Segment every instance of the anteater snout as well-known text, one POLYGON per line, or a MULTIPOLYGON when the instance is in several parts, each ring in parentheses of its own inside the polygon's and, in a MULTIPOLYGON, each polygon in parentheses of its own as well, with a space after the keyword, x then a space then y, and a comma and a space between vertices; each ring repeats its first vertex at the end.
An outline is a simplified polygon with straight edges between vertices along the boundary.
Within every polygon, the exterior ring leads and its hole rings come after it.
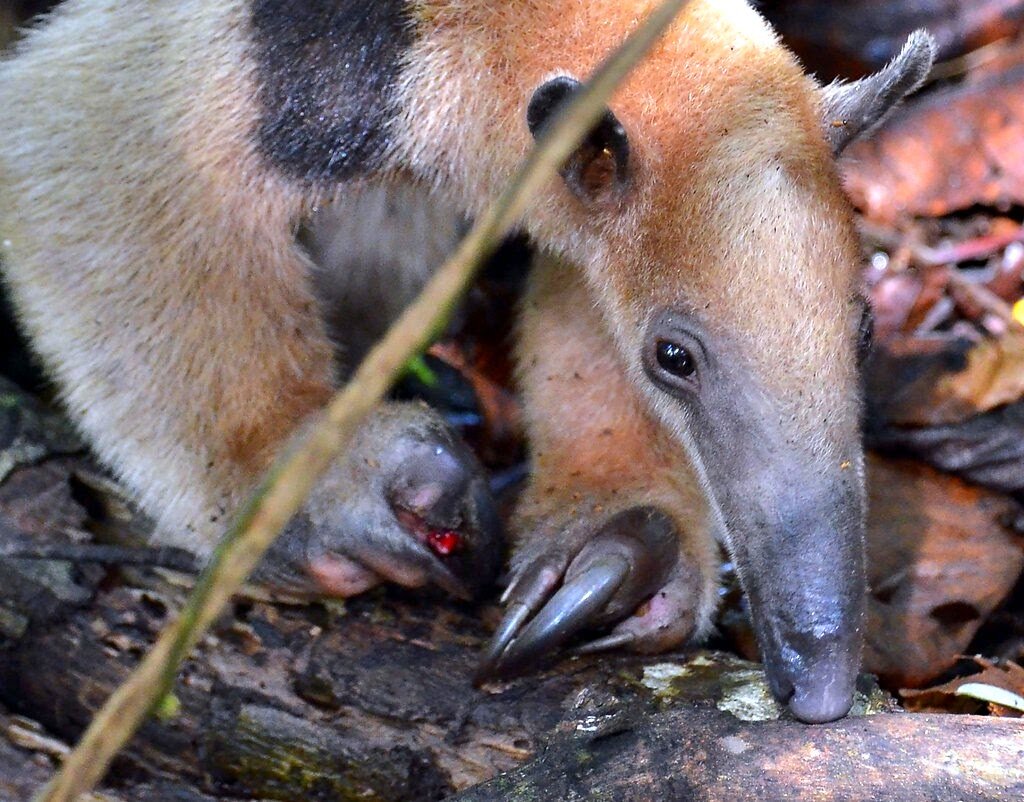
POLYGON ((832 641, 828 650, 816 655, 800 654, 784 644, 781 649, 782 657, 775 661, 768 661, 767 667, 770 684, 777 698, 786 705, 794 717, 800 721, 811 724, 825 723, 839 719, 846 715, 852 707, 860 659, 860 655, 832 641))
POLYGON ((861 616, 855 600, 840 594, 826 601, 813 594, 809 605, 802 610, 788 610, 797 614, 778 616, 762 637, 762 653, 770 686, 777 699, 788 707, 793 716, 802 722, 814 724, 836 720, 846 715, 853 704, 856 680, 860 670, 862 645, 861 616))

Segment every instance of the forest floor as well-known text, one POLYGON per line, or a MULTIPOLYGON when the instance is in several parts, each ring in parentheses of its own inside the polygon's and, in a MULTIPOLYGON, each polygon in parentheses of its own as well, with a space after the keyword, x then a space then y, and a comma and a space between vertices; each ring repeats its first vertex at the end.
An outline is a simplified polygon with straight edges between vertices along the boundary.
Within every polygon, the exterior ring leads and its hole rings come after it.
MULTIPOLYGON (((96 800, 382 800, 591 798, 638 799, 1024 799, 1024 440, 1024 1, 768 0, 759 4, 804 61, 820 78, 854 77, 882 66, 912 29, 925 26, 940 39, 940 63, 931 82, 868 141, 855 145, 840 164, 862 233, 865 293, 874 309, 874 344, 864 367, 865 435, 869 451, 869 610, 864 672, 858 705, 871 715, 810 729, 785 718, 765 689, 746 605, 726 562, 723 607, 710 651, 639 657, 572 658, 532 677, 473 690, 468 679, 501 612, 495 598, 477 608, 385 590, 343 605, 284 606, 242 597, 189 661, 174 692, 179 708, 147 723, 96 800)), ((165 571, 0 560, 0 802, 27 800, 182 601, 186 579, 165 571)), ((139 540, 147 526, 63 421, 6 316, 0 332, 0 539, 31 536, 44 542, 139 540)), ((426 398, 457 424, 494 476, 508 511, 526 471, 519 405, 512 383, 508 339, 526 260, 521 242, 506 247, 473 289, 458 322, 426 358, 441 383, 428 388, 409 378, 398 392, 426 398)), ((0 2, 0 49, 11 37, 10 22, 41 4, 0 2)))

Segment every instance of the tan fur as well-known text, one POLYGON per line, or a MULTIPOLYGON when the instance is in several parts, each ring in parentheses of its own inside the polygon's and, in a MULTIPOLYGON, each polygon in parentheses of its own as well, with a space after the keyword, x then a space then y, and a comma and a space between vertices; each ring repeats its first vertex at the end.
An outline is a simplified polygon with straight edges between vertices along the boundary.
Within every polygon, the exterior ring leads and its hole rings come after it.
MULTIPOLYGON (((689 5, 661 44, 630 77, 610 105, 629 133, 634 152, 635 186, 622 208, 602 212, 574 201, 560 181, 530 209, 525 223, 538 240, 583 268, 621 350, 636 353, 636 328, 653 304, 715 301, 722 330, 741 340, 757 338, 766 365, 764 381, 803 385, 810 370, 815 373, 814 387, 830 386, 820 380, 822 369, 835 374, 834 387, 846 383, 855 367, 830 349, 853 324, 857 253, 850 209, 839 189, 833 159, 819 131, 817 87, 744 0, 697 0, 689 5), (765 315, 776 316, 771 327, 761 325, 765 315), (806 213, 794 219, 793 202, 806 213), (784 337, 764 336, 768 328, 784 337)), ((411 55, 403 102, 417 125, 399 126, 408 133, 400 156, 421 175, 447 189, 473 190, 457 200, 475 210, 496 194, 531 143, 522 112, 533 90, 546 78, 562 73, 584 78, 633 28, 654 3, 609 1, 530 4, 528 16, 519 3, 422 2, 425 34, 411 55), (508 143, 494 148, 493 131, 507 131, 508 143)), ((791 412, 809 423, 834 406, 836 398, 813 393, 791 412)))
MULTIPOLYGON (((836 392, 853 384, 855 367, 848 344, 861 309, 856 301, 857 248, 849 206, 841 194, 831 153, 819 131, 819 89, 743 0, 695 0, 609 104, 630 137, 633 183, 621 206, 605 210, 578 202, 558 179, 532 206, 524 223, 537 241, 566 261, 580 266, 589 291, 583 296, 576 271, 548 270, 523 318, 520 368, 535 464, 517 528, 528 542, 554 529, 540 522, 599 507, 625 507, 654 499, 672 513, 706 577, 699 626, 704 627, 713 604, 715 514, 695 499, 702 475, 680 444, 689 438, 677 408, 641 374, 641 334, 652 309, 676 305, 708 311, 718 335, 750 359, 751 384, 782 400, 791 431, 822 471, 860 470, 856 392, 836 392)), ((421 178, 455 194, 455 202, 476 211, 497 193, 532 142, 522 112, 536 87, 557 74, 583 78, 631 31, 653 3, 608 1, 541 4, 422 2, 422 38, 410 56, 401 102, 416 125, 401 125, 400 158, 421 178), (506 140, 495 148, 493 131, 505 132, 506 140)))
POLYGON ((63 5, 49 24, 33 32, 21 46, 28 52, 2 66, 0 103, 4 110, 0 185, 9 188, 0 199, 7 276, 28 333, 65 392, 64 400, 105 460, 118 467, 147 510, 158 516, 161 540, 208 549, 223 526, 220 517, 236 505, 297 423, 324 404, 332 388, 332 359, 309 280, 309 264, 293 245, 293 229, 303 208, 300 196, 265 172, 252 142, 254 83, 247 67, 248 34, 244 3, 159 3, 159 26, 144 15, 119 15, 116 2, 63 5), (186 52, 174 32, 187 29, 201 48, 186 52), (21 102, 30 92, 44 95, 32 104, 21 102))
POLYGON ((558 537, 558 527, 586 515, 598 523, 620 511, 637 505, 653 505, 671 515, 680 534, 683 552, 694 564, 703 581, 695 636, 706 634, 716 605, 718 558, 712 519, 701 485, 689 461, 644 405, 630 382, 580 272, 566 263, 542 256, 534 267, 530 290, 523 303, 518 344, 519 381, 531 446, 532 478, 517 511, 517 531, 540 537, 558 537))
MULTIPOLYGON (((292 242, 300 220, 317 202, 268 170, 255 146, 256 96, 244 0, 153 2, 147 12, 119 13, 123 3, 97 1, 64 5, 0 71, 0 188, 0 221, 10 283, 27 329, 65 392, 65 401, 104 459, 119 471, 160 521, 159 538, 207 550, 221 529, 220 515, 239 500, 294 428, 323 403, 334 383, 330 344, 312 285, 310 262, 292 242)), ((840 195, 829 150, 818 130, 818 89, 743 0, 695 0, 610 104, 631 137, 633 182, 619 208, 589 209, 555 180, 528 211, 524 224, 540 246, 574 268, 542 270, 524 316, 521 373, 536 457, 535 474, 519 520, 566 519, 579 498, 595 509, 655 502, 670 512, 705 575, 698 625, 704 629, 714 602, 714 514, 700 498, 701 469, 686 455, 684 426, 639 371, 640 335, 652 308, 674 304, 711 310, 717 333, 752 355, 752 382, 793 400, 786 410, 796 430, 824 432, 808 449, 839 471, 857 401, 828 390, 850 386, 854 365, 835 348, 854 324, 855 242, 848 207, 840 195), (831 430, 820 421, 844 403, 831 430)), ((557 74, 585 78, 654 6, 650 1, 414 0, 419 29, 400 81, 386 180, 407 175, 471 215, 499 193, 532 144, 523 111, 537 86, 557 74)))

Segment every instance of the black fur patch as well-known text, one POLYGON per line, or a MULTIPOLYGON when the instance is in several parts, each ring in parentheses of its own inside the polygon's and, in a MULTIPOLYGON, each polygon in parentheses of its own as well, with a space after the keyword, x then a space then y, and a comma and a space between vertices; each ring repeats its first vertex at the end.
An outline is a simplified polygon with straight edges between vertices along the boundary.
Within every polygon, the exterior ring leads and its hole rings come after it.
POLYGON ((258 135, 263 150, 277 167, 295 178, 318 183, 335 182, 378 168, 388 147, 387 123, 394 115, 394 87, 400 68, 400 58, 413 42, 413 24, 408 14, 409 0, 254 0, 252 7, 260 82, 261 120, 258 135))

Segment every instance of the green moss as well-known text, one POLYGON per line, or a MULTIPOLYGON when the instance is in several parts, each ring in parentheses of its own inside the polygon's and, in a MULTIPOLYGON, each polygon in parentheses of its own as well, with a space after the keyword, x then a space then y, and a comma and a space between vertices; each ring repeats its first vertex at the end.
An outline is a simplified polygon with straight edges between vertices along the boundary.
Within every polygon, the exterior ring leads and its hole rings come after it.
MULTIPOLYGON (((772 697, 762 665, 742 660, 732 655, 704 651, 683 662, 664 661, 645 667, 639 681, 633 681, 665 707, 708 699, 714 699, 718 708, 744 721, 762 721, 779 719, 785 715, 784 708, 772 697)), ((860 678, 851 715, 869 715, 882 712, 891 712, 893 703, 890 697, 881 690, 873 679, 865 675, 860 678)))
POLYGON ((301 724, 284 715, 278 719, 268 719, 258 713, 252 718, 244 708, 237 719, 234 732, 223 736, 232 740, 230 748, 226 749, 217 767, 232 782, 242 785, 249 794, 263 799, 290 802, 303 797, 334 802, 388 802, 388 797, 382 796, 380 789, 388 786, 386 779, 373 776, 372 761, 354 762, 325 743, 321 748, 301 724))

